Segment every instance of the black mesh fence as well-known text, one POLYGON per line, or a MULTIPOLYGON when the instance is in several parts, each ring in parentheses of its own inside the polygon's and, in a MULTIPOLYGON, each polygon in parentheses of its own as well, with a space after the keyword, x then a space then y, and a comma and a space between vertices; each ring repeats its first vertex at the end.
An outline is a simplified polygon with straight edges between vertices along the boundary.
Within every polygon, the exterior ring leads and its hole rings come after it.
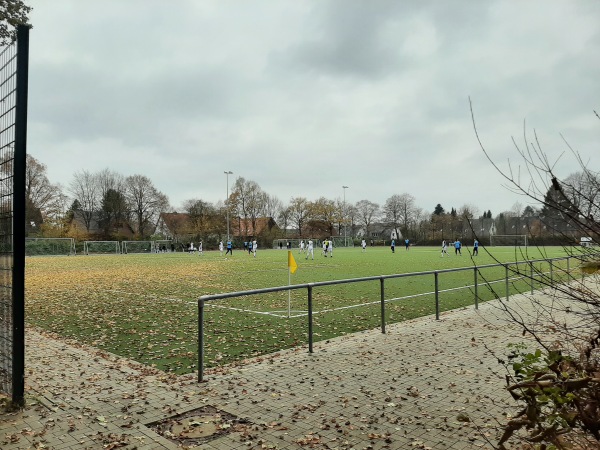
POLYGON ((22 403, 24 390, 24 282, 25 206, 25 177, 26 143, 28 55, 28 27, 19 27, 17 41, 3 49, 0 55, 0 391, 11 396, 14 403, 22 403))

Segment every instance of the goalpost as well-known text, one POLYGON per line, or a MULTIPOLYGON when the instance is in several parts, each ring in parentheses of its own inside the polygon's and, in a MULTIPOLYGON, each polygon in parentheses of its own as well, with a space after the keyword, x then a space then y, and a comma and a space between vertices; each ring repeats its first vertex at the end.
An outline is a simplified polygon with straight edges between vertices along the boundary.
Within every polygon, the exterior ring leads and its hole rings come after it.
POLYGON ((528 235, 490 235, 490 246, 505 246, 524 247, 528 246, 528 235))
POLYGON ((84 241, 84 254, 88 255, 91 254, 112 254, 110 253, 120 254, 120 245, 119 241, 84 241))
POLYGON ((74 238, 26 238, 25 245, 26 256, 47 255, 76 255, 75 242, 74 238))
POLYGON ((354 241, 352 237, 348 236, 344 237, 345 236, 335 236, 329 239, 333 242, 334 248, 339 247, 354 247, 354 241))
POLYGON ((121 251, 123 254, 134 253, 150 253, 154 252, 155 246, 153 241, 122 241, 121 246, 121 251))

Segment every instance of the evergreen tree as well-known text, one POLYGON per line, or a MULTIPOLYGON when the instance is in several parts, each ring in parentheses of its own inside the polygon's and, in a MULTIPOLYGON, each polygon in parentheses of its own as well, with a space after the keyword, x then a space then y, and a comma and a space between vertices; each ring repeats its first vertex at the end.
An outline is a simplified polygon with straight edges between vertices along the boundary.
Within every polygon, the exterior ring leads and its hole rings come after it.
POLYGON ((111 188, 107 190, 101 202, 100 219, 100 223, 107 238, 111 237, 112 230, 117 230, 128 220, 128 210, 127 201, 123 193, 111 188))

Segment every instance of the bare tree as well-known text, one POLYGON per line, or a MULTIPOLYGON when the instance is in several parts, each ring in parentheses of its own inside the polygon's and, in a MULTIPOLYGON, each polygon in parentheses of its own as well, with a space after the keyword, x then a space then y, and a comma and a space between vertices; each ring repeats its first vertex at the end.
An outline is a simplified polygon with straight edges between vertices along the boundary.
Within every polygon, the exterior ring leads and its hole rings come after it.
POLYGON ((73 175, 73 179, 69 186, 69 191, 78 203, 81 209, 78 211, 84 223, 87 232, 89 233, 93 217, 99 205, 99 189, 96 176, 93 174, 85 170, 81 170, 73 175))
POLYGON ((289 207, 285 207, 280 210, 278 215, 277 218, 277 222, 281 229, 283 230, 284 234, 287 234, 287 230, 289 223, 290 225, 291 217, 291 211, 289 207))
POLYGON ((242 218, 246 221, 249 215, 248 208, 248 203, 247 180, 243 177, 237 177, 233 187, 227 200, 227 204, 230 213, 242 218))
POLYGON ((242 177, 238 177, 235 182, 229 198, 229 205, 232 211, 235 211, 238 217, 243 217, 245 224, 249 220, 252 225, 252 230, 256 230, 256 220, 264 211, 266 206, 265 202, 267 199, 264 193, 258 184, 254 181, 246 179, 242 177))
POLYGON ((468 219, 472 219, 476 217, 479 213, 479 209, 475 206, 471 204, 466 204, 459 208, 458 213, 459 216, 468 219))
POLYGON ((600 217, 600 175, 589 170, 574 173, 568 176, 564 181, 564 192, 567 197, 576 207, 584 217, 600 217))
POLYGON ((309 202, 306 198, 302 197, 295 197, 290 200, 289 211, 290 212, 289 216, 291 220, 291 223, 295 224, 298 229, 299 236, 302 236, 302 229, 307 219, 308 215, 309 202))
POLYGON ((261 217, 264 214, 266 197, 265 194, 257 183, 253 181, 248 181, 246 189, 247 199, 246 206, 248 215, 250 219, 254 236, 257 232, 257 219, 261 217))
POLYGON ((384 221, 390 226, 394 228, 397 236, 406 235, 409 229, 410 224, 415 222, 418 209, 415 203, 415 198, 411 195, 407 193, 399 195, 394 195, 387 199, 385 204, 383 207, 384 221))
POLYGON ((129 221, 130 213, 126 197, 125 186, 125 177, 117 172, 112 171, 107 168, 97 173, 96 176, 100 198, 100 206, 99 215, 100 223, 104 230, 105 235, 109 238, 112 228, 116 231, 129 221))
POLYGON ((125 182, 127 199, 134 219, 133 227, 138 236, 143 239, 149 233, 153 231, 152 229, 156 223, 161 212, 169 208, 168 197, 164 194, 156 189, 150 179, 142 175, 134 175, 126 178, 125 182))
POLYGON ((27 223, 33 220, 34 216, 40 216, 40 219, 44 221, 48 218, 54 217, 65 209, 66 199, 60 186, 52 184, 47 177, 46 166, 31 155, 27 155, 26 170, 26 198, 27 202, 26 217, 27 223))
POLYGON ((346 208, 346 221, 349 225, 350 231, 350 236, 352 237, 356 236, 357 227, 358 219, 358 212, 357 208, 353 205, 348 205, 347 203, 346 208))
POLYGON ((109 190, 113 190, 119 192, 124 192, 125 186, 125 177, 122 175, 107 168, 106 168, 99 172, 95 175, 98 183, 99 194, 101 198, 105 197, 109 190))
POLYGON ((522 203, 517 201, 512 205, 511 210, 513 217, 520 217, 524 214, 523 213, 524 208, 522 203))
MULTIPOLYGON (((597 350, 600 346, 600 295, 599 286, 600 255, 594 247, 569 247, 569 253, 581 260, 581 268, 589 277, 565 269, 562 282, 556 282, 552 275, 540 270, 534 271, 535 282, 546 288, 544 297, 529 296, 533 311, 530 315, 514 309, 498 297, 499 303, 512 320, 523 328, 523 334, 531 336, 539 348, 533 351, 519 345, 508 355, 507 370, 508 391, 525 406, 505 427, 504 433, 498 443, 501 449, 512 438, 519 437, 544 449, 548 444, 558 449, 571 448, 589 449, 598 447, 600 435, 600 360, 597 350)), ((483 152, 505 181, 509 189, 536 203, 541 203, 547 214, 564 218, 576 229, 580 236, 587 236, 600 243, 600 224, 596 215, 585 214, 598 208, 599 189, 593 187, 597 174, 588 167, 578 153, 572 149, 565 139, 565 144, 580 166, 582 175, 576 178, 593 181, 583 187, 572 179, 561 180, 555 170, 557 161, 551 161, 542 148, 535 132, 530 140, 525 127, 523 144, 519 146, 513 137, 513 141, 520 163, 516 166, 509 160, 507 169, 502 169, 493 159, 480 140, 471 106, 471 112, 475 134, 483 152)), ((562 235, 564 244, 572 243, 572 235, 562 235)), ((517 269, 512 270, 521 277, 529 277, 517 269)))
POLYGON ((263 193, 263 199, 262 204, 263 202, 264 210, 263 215, 266 217, 277 218, 280 214, 281 210, 283 209, 283 205, 281 201, 275 196, 270 195, 266 193, 263 193))
POLYGON ((357 212, 357 217, 358 221, 364 228, 364 235, 368 237, 371 225, 378 219, 380 211, 380 206, 376 203, 366 200, 361 200, 356 203, 355 207, 357 212))

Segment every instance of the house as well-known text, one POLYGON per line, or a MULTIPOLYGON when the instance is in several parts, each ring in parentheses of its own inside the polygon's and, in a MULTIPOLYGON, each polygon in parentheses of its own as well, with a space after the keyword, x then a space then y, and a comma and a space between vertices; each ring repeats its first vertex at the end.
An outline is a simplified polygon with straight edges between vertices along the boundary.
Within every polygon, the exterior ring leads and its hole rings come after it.
POLYGON ((243 237, 260 236, 272 232, 279 231, 279 228, 275 221, 272 217, 266 217, 256 218, 253 223, 252 218, 244 219, 239 217, 231 219, 231 232, 234 237, 243 237))
POLYGON ((156 229, 155 234, 161 235, 168 239, 173 239, 177 241, 190 234, 191 226, 190 214, 184 213, 173 212, 171 213, 162 213, 160 214, 156 229))
POLYGON ((590 237, 581 237, 580 240, 580 245, 583 247, 592 247, 596 245, 592 238, 590 237))
POLYGON ((375 241, 396 239, 395 240, 401 239, 402 235, 399 229, 397 230, 398 236, 394 227, 384 223, 379 222, 375 223, 372 223, 369 227, 368 235, 364 227, 358 228, 356 235, 357 237, 375 241))

